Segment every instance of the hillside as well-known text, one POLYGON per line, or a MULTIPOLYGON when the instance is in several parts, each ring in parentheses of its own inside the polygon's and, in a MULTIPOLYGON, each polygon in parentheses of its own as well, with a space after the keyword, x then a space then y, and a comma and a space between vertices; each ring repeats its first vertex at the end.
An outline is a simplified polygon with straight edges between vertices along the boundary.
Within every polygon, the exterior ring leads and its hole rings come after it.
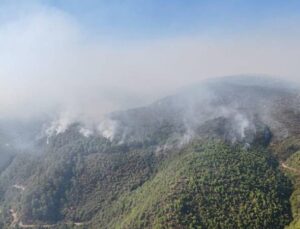
POLYGON ((95 225, 101 225, 105 228, 223 228, 281 228, 289 222, 291 218, 288 199, 290 192, 290 182, 279 172, 276 161, 267 153, 259 149, 245 150, 238 146, 233 148, 217 142, 212 142, 207 145, 202 143, 194 143, 185 148, 168 163, 163 165, 161 170, 150 180, 138 189, 124 197, 114 206, 112 215, 121 215, 120 219, 110 218, 109 223, 105 223, 105 217, 101 218, 95 225))
MULTIPOLYGON (((183 89, 175 95, 167 97, 147 106, 109 114, 98 126, 86 127, 84 123, 77 122, 70 125, 63 131, 54 131, 60 128, 51 126, 45 131, 45 122, 34 122, 23 125, 1 125, 0 152, 4 159, 0 175, 0 222, 2 228, 32 227, 75 228, 247 228, 283 228, 287 226, 297 228, 299 213, 297 196, 299 192, 298 153, 300 149, 300 112, 299 91, 292 87, 267 82, 225 79, 207 82, 201 85, 183 89), (11 146, 6 149, 8 141, 11 146), (88 134, 84 134, 88 127, 88 134)), ((50 125, 58 122, 46 122, 50 125)))

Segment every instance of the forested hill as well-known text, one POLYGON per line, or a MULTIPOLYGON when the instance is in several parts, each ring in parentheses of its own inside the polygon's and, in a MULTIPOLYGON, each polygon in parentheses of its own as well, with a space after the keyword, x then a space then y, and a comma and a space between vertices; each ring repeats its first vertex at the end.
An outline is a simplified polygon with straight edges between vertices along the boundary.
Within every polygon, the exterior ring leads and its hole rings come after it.
POLYGON ((83 123, 75 122, 63 130, 51 125, 58 122, 46 123, 51 126, 46 128, 43 122, 24 125, 0 125, 1 134, 0 149, 2 159, 0 174, 0 228, 121 228, 279 228, 297 228, 299 216, 298 209, 298 153, 300 149, 300 108, 299 93, 297 89, 268 81, 254 83, 229 79, 209 82, 202 85, 184 89, 177 94, 160 100, 148 106, 110 114, 96 127, 88 127, 83 123), (3 131, 9 127, 11 132, 3 131))

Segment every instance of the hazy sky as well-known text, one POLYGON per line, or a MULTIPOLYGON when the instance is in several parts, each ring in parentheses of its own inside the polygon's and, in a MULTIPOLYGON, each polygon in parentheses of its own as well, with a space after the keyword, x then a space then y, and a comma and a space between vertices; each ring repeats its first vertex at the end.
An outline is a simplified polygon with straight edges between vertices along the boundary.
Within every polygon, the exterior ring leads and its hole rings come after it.
POLYGON ((300 77, 300 1, 258 1, 230 0, 226 1, 166 0, 130 0, 109 1, 53 0, 43 1, 1 0, 0 5, 0 110, 1 116, 12 115, 20 115, 25 116, 48 111, 49 107, 54 107, 71 114, 83 114, 88 117, 97 117, 109 111, 146 104, 160 97, 171 93, 178 88, 212 77, 237 74, 267 74, 297 81, 300 77))

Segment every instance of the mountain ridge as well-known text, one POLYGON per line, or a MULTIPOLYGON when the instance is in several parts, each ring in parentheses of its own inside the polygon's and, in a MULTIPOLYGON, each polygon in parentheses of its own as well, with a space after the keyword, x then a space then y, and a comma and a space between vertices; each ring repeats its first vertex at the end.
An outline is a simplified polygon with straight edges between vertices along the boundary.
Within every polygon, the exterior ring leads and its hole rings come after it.
POLYGON ((290 159, 300 148, 300 136, 298 130, 300 110, 299 91, 261 85, 240 85, 225 83, 221 80, 198 88, 167 97, 148 106, 113 113, 107 116, 105 120, 85 133, 81 128, 86 128, 84 123, 76 122, 59 131, 35 139, 23 153, 19 153, 17 146, 11 160, 0 174, 0 220, 2 228, 9 228, 12 222, 11 209, 18 215, 19 221, 16 225, 54 225, 58 228, 202 228, 231 228, 236 224, 240 229, 252 224, 252 228, 283 228, 298 217, 294 209, 298 204, 296 199, 289 199, 297 190, 297 183, 292 175, 281 169, 279 162, 290 159), (230 213, 226 211, 232 204, 236 207, 230 213), (16 185, 25 188, 20 191, 16 189, 16 185), (205 188, 212 187, 208 193, 205 188), (77 222, 88 222, 83 225, 77 222), (240 194, 231 196, 235 192, 240 194), (230 192, 225 191, 226 186, 230 192), (210 200, 205 200, 208 195, 210 200))

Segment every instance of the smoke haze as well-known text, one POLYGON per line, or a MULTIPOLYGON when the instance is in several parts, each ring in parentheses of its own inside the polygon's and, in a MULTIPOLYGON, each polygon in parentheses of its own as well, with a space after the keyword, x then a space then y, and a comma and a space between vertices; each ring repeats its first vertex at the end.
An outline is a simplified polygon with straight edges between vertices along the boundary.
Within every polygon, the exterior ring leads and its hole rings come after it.
POLYGON ((24 5, 16 7, 3 6, 1 12, 7 12, 1 16, 0 25, 0 75, 1 79, 0 94, 0 110, 2 118, 8 117, 27 118, 42 114, 56 113, 71 120, 96 120, 111 111, 144 105, 164 96, 171 94, 179 88, 218 76, 242 74, 256 74, 271 75, 295 81, 299 80, 299 61, 300 57, 299 32, 293 17, 289 18, 277 19, 276 23, 264 22, 261 26, 246 33, 236 33, 219 38, 217 34, 194 34, 148 39, 132 40, 126 39, 122 41, 105 38, 105 34, 92 35, 71 15, 61 10, 36 4, 24 5))

